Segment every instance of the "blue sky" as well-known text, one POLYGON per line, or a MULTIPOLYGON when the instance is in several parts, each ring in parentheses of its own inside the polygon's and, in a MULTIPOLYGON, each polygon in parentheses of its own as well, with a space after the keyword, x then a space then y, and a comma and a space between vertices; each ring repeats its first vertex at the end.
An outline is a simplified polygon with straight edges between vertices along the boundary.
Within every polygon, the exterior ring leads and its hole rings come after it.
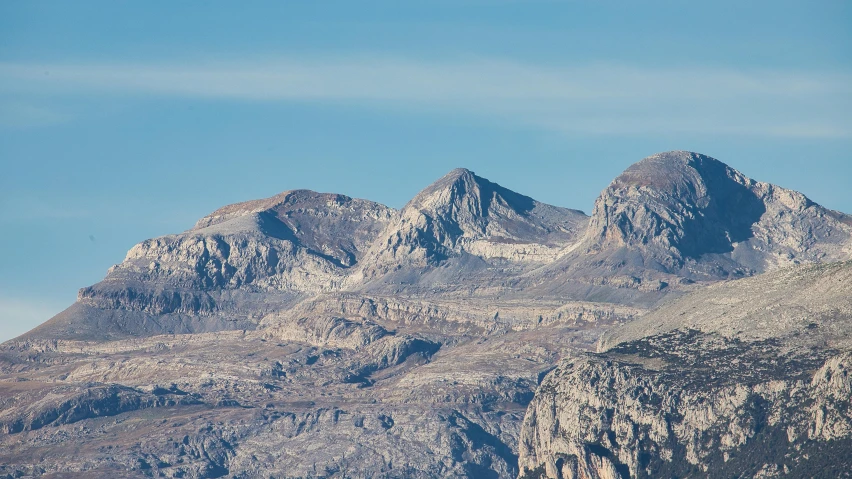
POLYGON ((0 2, 0 196, 0 341, 22 333, 74 302, 77 288, 98 282, 133 244, 150 237, 187 230, 199 217, 227 203, 269 196, 286 189, 307 188, 367 198, 398 207, 436 178, 458 165, 544 202, 590 211, 595 196, 628 165, 659 150, 688 149, 712 155, 754 178, 801 191, 827 207, 852 213, 852 62, 852 7, 845 1, 662 2, 464 0, 438 1, 367 1, 187 2, 0 2))

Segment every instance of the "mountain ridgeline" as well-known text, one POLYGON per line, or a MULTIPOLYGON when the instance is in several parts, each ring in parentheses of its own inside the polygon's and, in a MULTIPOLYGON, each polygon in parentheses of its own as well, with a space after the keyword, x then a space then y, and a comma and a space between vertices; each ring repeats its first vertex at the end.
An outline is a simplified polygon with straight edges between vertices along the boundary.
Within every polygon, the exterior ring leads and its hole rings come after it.
POLYGON ((285 308, 318 293, 362 291, 420 296, 463 291, 473 297, 499 294, 522 296, 526 289, 560 300, 595 301, 612 297, 622 304, 652 305, 684 283, 748 276, 793 264, 842 260, 851 256, 852 217, 819 206, 800 193, 750 179, 713 158, 694 153, 678 151, 651 156, 628 168, 596 200, 593 215, 544 204, 490 182, 465 169, 456 169, 426 188, 399 211, 370 201, 303 190, 289 191, 267 199, 226 206, 199 220, 195 227, 183 233, 147 240, 133 247, 123 262, 113 267, 103 282, 81 290, 78 303, 26 337, 96 338, 104 333, 115 337, 252 328, 268 310, 285 308), (92 319, 103 314, 112 319, 92 319), (151 314, 161 320, 146 321, 151 314))
POLYGON ((644 158, 615 179, 596 200, 592 214, 542 203, 458 168, 425 188, 399 210, 342 195, 299 190, 219 208, 185 232, 146 240, 133 247, 100 283, 81 289, 76 303, 42 325, 0 347, 0 477, 343 477, 715 477, 712 471, 748 471, 743 477, 768 477, 823 465, 828 451, 850 451, 849 407, 839 399, 852 385, 836 375, 846 370, 852 345, 843 339, 850 320, 848 260, 852 259, 852 217, 817 205, 800 193, 751 179, 711 157, 677 150, 644 158), (705 373, 707 364, 716 364, 718 375, 705 373))

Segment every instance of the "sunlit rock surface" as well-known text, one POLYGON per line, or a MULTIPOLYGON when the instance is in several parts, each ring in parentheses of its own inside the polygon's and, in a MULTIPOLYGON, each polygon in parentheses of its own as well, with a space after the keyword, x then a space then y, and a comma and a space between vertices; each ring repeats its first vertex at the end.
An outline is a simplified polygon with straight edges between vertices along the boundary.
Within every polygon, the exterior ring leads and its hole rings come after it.
POLYGON ((848 403, 852 389, 852 262, 799 267, 705 288, 606 334, 601 345, 602 352, 576 354, 564 359, 539 387, 527 413, 521 435, 520 456, 521 476, 558 478, 663 477, 847 477, 852 469, 852 409, 848 403))
POLYGON ((708 463, 745 467, 744 457, 773 457, 747 470, 766 476, 815 463, 775 458, 781 426, 796 458, 821 457, 815 449, 844 452, 848 434, 845 330, 849 308, 844 266, 775 271, 796 264, 837 262, 852 257, 850 217, 818 206, 799 193, 751 180, 714 159, 691 152, 668 152, 648 158, 628 169, 602 193, 590 218, 579 211, 547 205, 501 187, 465 169, 455 170, 426 188, 400 210, 341 195, 298 190, 218 209, 183 233, 142 241, 98 284, 81 289, 76 303, 38 328, 0 347, 0 476, 245 478, 292 477, 514 477, 535 472, 559 477, 610 477, 698 470, 708 463), (592 355, 598 344, 611 350, 592 355))

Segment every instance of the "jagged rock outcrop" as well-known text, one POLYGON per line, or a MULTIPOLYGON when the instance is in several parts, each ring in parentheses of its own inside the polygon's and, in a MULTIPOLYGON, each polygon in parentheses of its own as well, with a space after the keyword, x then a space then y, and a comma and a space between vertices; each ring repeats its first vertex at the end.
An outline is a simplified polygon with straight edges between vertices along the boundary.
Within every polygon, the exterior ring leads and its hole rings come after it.
POLYGON ((267 199, 226 206, 199 220, 195 227, 185 233, 148 240, 132 247, 124 262, 111 269, 106 281, 128 281, 153 282, 199 289, 225 288, 230 289, 246 285, 263 290, 284 290, 314 292, 333 289, 343 275, 342 271, 356 264, 371 243, 393 215, 393 210, 377 203, 336 195, 296 189, 267 199))
POLYGON ((354 266, 394 213, 392 209, 375 202, 352 198, 338 194, 317 193, 309 190, 295 190, 285 192, 267 199, 240 203, 223 207, 198 221, 192 231, 207 230, 217 225, 222 229, 231 230, 233 220, 247 216, 262 215, 267 219, 260 228, 269 236, 291 238, 294 243, 314 254, 346 267, 354 266))
MULTIPOLYGON (((43 396, 36 389, 35 394, 21 394, 6 402, 0 416, 0 431, 6 434, 11 434, 39 429, 43 427, 69 424, 91 418, 111 416, 147 408, 199 404, 197 398, 177 389, 154 388, 149 393, 117 385, 92 385, 84 387, 75 386, 51 389, 51 394, 43 396)), ((23 387, 24 392, 29 388, 23 387)))
POLYGON ((284 341, 293 341, 338 348, 354 349, 363 347, 389 334, 387 330, 375 323, 368 321, 357 322, 338 317, 326 317, 306 318, 278 323, 275 327, 265 329, 265 333, 269 336, 284 341))
POLYGON ((541 384, 527 412, 521 437, 520 456, 521 477, 567 478, 686 477, 847 477, 852 465, 852 410, 848 401, 852 383, 852 343, 848 340, 852 327, 849 293, 852 289, 852 262, 788 269, 699 291, 610 333, 602 342, 603 353, 577 355, 563 361, 541 384))

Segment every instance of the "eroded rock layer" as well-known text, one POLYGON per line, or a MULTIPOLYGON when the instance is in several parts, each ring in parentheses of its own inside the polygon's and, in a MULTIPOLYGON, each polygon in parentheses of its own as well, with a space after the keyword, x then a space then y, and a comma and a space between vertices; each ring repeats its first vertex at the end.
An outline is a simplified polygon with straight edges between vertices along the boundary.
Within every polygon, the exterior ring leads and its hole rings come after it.
POLYGON ((183 233, 142 241, 99 283, 80 290, 77 303, 36 329, 0 347, 0 476, 241 478, 296 477, 508 477, 531 473, 581 477, 704 473, 704 466, 741 467, 763 474, 814 466, 816 460, 771 459, 754 468, 745 462, 776 443, 782 427, 800 459, 844 449, 847 431, 842 400, 848 348, 834 331, 845 331, 849 308, 846 280, 810 270, 791 294, 787 271, 767 284, 751 276, 794 264, 831 262, 852 258, 852 219, 815 204, 801 194, 752 180, 708 156, 670 151, 639 162, 614 181, 597 200, 593 214, 543 204, 458 168, 425 189, 400 210, 346 196, 300 190, 220 208, 183 233), (794 348, 785 338, 798 332, 805 346, 794 348), (606 332, 600 343, 615 348, 597 355, 591 353, 606 332), (716 321, 718 310, 741 322, 716 321), (735 286, 711 284, 736 277, 735 286), (746 291, 765 302, 736 296, 746 291), (755 367, 750 377, 737 367, 755 367))
POLYGON ((520 447, 521 477, 576 478, 679 477, 848 477, 852 464, 852 411, 849 400, 852 389, 852 302, 852 262, 801 267, 713 287, 697 292, 608 334, 602 343, 603 352, 574 355, 562 361, 538 389, 525 418, 520 447))

